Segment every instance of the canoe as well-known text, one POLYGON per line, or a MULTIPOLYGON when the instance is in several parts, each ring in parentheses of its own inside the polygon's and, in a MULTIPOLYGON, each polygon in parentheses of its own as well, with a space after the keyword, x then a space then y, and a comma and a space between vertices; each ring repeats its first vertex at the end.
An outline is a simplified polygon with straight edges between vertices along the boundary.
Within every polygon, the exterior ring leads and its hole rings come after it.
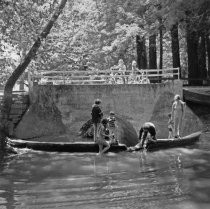
MULTIPOLYGON (((80 152, 98 152, 99 150, 97 143, 91 142, 41 142, 29 141, 17 139, 7 139, 8 144, 12 147, 19 148, 26 148, 40 151, 57 152, 69 152, 73 153, 80 152)), ((184 137, 182 137, 179 139, 157 139, 157 142, 148 144, 147 148, 147 151, 153 151, 161 149, 166 149, 176 147, 183 147, 187 146, 192 145, 199 140, 201 133, 202 132, 197 132, 184 137)), ((138 146, 130 147, 129 148, 124 144, 119 144, 117 145, 111 145, 110 149, 107 151, 109 152, 134 151, 144 150, 142 149, 144 148, 138 146)))
MULTIPOLYGON (((162 149, 166 149, 178 147, 184 147, 192 145, 196 143, 199 139, 201 135, 201 132, 196 132, 189 135, 182 137, 178 139, 157 139, 157 141, 155 142, 149 143, 146 148, 147 151, 154 151, 162 149)), ((128 151, 136 151, 143 150, 143 148, 138 146, 134 146, 136 147, 132 147, 128 148, 128 151)))
MULTIPOLYGON (((35 150, 39 151, 58 152, 69 152, 73 153, 80 152, 99 152, 99 148, 97 144, 93 142, 71 142, 73 143, 67 142, 41 142, 29 141, 17 139, 9 139, 8 137, 7 141, 8 143, 11 147, 20 148, 26 148, 35 150)), ((109 152, 118 152, 125 151, 127 150, 127 146, 123 144, 114 145, 113 143, 108 151, 109 152)))

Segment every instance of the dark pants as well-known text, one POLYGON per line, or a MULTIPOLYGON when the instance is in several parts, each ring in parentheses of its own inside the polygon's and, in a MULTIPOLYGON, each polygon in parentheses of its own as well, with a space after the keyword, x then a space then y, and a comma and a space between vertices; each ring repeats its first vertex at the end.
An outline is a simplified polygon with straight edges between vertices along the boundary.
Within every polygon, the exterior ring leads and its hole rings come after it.
POLYGON ((93 123, 94 133, 94 142, 96 142, 98 136, 98 132, 99 126, 100 123, 93 123))

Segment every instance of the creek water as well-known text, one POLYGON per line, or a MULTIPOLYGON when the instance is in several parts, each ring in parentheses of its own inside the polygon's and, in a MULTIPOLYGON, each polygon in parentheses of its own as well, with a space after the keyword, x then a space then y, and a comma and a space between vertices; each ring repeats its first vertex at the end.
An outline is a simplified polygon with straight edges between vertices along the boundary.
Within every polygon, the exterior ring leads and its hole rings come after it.
MULTIPOLYGON (((200 141, 195 145, 185 148, 178 148, 153 152, 146 152, 107 154, 102 157, 97 157, 96 154, 80 154, 58 153, 36 152, 29 150, 21 150, 18 155, 8 156, 0 160, 0 209, 16 209, 65 208, 79 208, 84 209, 103 208, 124 209, 128 208, 175 209, 204 209, 210 208, 210 132, 205 132, 202 136, 200 141)), ((209 123, 210 118, 204 118, 209 123)))

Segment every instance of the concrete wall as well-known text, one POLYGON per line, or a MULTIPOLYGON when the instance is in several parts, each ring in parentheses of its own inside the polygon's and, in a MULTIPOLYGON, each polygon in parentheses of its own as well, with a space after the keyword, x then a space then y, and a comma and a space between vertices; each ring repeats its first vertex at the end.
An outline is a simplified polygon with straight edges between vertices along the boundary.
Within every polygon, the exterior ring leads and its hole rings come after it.
MULTIPOLYGON (((137 132, 142 124, 146 121, 150 121, 154 122, 157 128, 157 134, 158 138, 166 138, 168 134, 167 125, 168 120, 167 115, 171 110, 172 101, 175 94, 179 93, 182 97, 182 81, 175 81, 161 84, 144 84, 116 85, 88 85, 44 86, 35 86, 31 96, 31 106, 14 132, 17 138, 34 138, 46 136, 52 136, 50 140, 53 140, 53 136, 59 136, 60 140, 65 134, 64 138, 70 141, 75 140, 78 132, 83 123, 90 119, 91 115, 91 109, 94 99, 99 98, 102 100, 102 106, 105 117, 107 116, 111 110, 115 112, 119 118, 125 121, 130 122, 137 132)), ((187 110, 184 126, 183 125, 184 135, 200 129, 200 123, 197 117, 188 109, 187 110)))

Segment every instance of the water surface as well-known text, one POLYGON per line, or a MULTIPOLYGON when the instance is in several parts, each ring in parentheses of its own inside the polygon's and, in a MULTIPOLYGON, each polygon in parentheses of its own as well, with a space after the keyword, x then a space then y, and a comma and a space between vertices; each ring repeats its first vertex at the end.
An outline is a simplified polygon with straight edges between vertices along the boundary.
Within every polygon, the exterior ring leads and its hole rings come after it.
POLYGON ((210 208, 210 133, 202 134, 201 140, 197 145, 187 148, 182 148, 146 153, 147 152, 108 154, 101 158, 93 154, 80 154, 35 152, 28 150, 22 150, 19 155, 6 157, 0 161, 0 209, 9 208, 30 208, 34 209, 43 208, 110 208, 154 208, 152 209, 177 208, 195 209, 200 208, 210 208))
MULTIPOLYGON (((210 209, 210 132, 203 134, 200 141, 195 145, 185 148, 178 148, 153 152, 143 152, 129 153, 123 152, 116 154, 107 154, 101 158, 97 157, 95 153, 91 154, 80 154, 58 153, 36 152, 29 150, 21 150, 18 155, 10 156, 0 159, 0 209, 36 209, 47 208, 51 209, 56 208, 62 209, 66 208, 89 209, 125 209, 129 208, 154 209, 210 209)), ((204 130, 210 131, 210 119, 209 107, 203 108, 194 105, 190 107, 200 118, 204 125, 204 130)))

